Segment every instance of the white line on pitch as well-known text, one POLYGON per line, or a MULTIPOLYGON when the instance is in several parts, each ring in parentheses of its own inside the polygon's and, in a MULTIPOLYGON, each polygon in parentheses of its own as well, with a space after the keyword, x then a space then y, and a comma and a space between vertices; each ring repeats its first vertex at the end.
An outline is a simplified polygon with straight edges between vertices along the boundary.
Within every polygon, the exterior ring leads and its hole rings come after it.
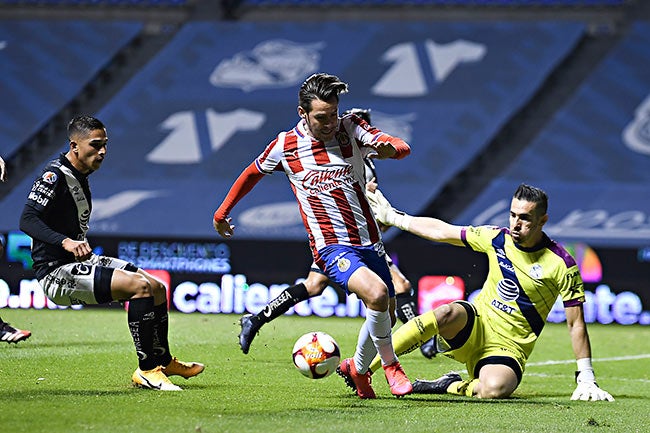
MULTIPOLYGON (((650 354, 640 354, 638 355, 633 355, 618 357, 604 358, 594 359, 595 362, 601 362, 622 361, 640 359, 650 358, 650 354)), ((526 365, 527 367, 534 366, 555 365, 560 364, 568 364, 575 363, 575 359, 571 360, 562 360, 552 361, 554 360, 540 362, 528 363, 526 365)))

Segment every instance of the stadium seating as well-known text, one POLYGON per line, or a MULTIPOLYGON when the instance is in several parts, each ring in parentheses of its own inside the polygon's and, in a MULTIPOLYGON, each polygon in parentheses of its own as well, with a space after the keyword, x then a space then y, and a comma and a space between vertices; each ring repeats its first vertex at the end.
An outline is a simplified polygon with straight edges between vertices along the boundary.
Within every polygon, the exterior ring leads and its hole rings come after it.
MULTIPOLYGON (((388 23, 326 22, 304 28, 301 24, 278 22, 188 22, 167 46, 97 113, 108 125, 111 138, 110 158, 121 162, 107 165, 93 177, 95 208, 93 231, 97 234, 211 236, 213 231, 205 219, 237 174, 280 129, 292 127, 295 121, 295 89, 300 80, 317 69, 337 73, 351 84, 351 92, 342 99, 343 107, 360 106, 372 108, 373 121, 384 130, 407 137, 413 146, 413 157, 397 162, 378 162, 381 186, 406 211, 417 213, 479 155, 522 106, 528 104, 555 68, 571 53, 584 36, 585 26, 578 21, 536 22, 438 22, 435 27, 423 22, 404 22, 398 35, 383 30, 388 23), (142 208, 155 202, 160 209, 146 210, 164 216, 156 225, 149 224, 142 208), (303 68, 294 77, 284 70, 286 51, 293 67, 303 68), (115 203, 133 202, 117 210, 115 203), (304 35, 329 35, 323 38, 304 35)), ((115 54, 141 32, 142 23, 104 22, 108 28, 97 31, 98 22, 73 21, 78 30, 71 34, 70 22, 6 20, 0 27, 0 41, 11 41, 11 30, 23 25, 25 47, 38 55, 15 57, 4 49, 3 82, 9 91, 0 104, 7 121, 0 131, 0 153, 6 158, 46 125, 110 62, 115 54), (70 61, 64 56, 79 56, 90 45, 93 57, 70 61), (85 65, 69 72, 67 64, 85 65)), ((495 194, 508 196, 519 179, 546 184, 563 215, 569 215, 576 194, 595 199, 613 185, 636 195, 636 184, 628 180, 579 178, 561 171, 562 149, 580 149, 587 159, 583 166, 601 167, 613 157, 586 147, 611 134, 606 118, 625 125, 636 110, 643 113, 644 84, 635 85, 623 100, 624 90, 611 96, 619 102, 616 113, 598 112, 602 119, 590 134, 577 130, 577 138, 560 134, 562 123, 591 124, 582 114, 591 103, 575 99, 583 108, 566 107, 546 130, 456 220, 459 224, 472 222, 488 208, 495 194), (547 181, 545 173, 557 180, 557 185, 547 181)), ((302 239, 305 233, 296 217, 293 199, 282 176, 272 176, 236 209, 240 238, 302 239), (291 223, 281 228, 256 225, 255 220, 289 215, 291 223)), ((631 2, 624 0, 495 0, 491 1, 415 0, 244 0, 244 6, 335 5, 355 6, 402 5, 409 7, 428 5, 535 7, 571 6, 588 8, 623 7, 631 2)), ((0 0, 1 5, 136 7, 188 7, 193 0, 0 0)), ((10 211, 0 216, 0 231, 15 230, 18 209, 10 203, 21 202, 35 173, 30 173, 19 186, 2 197, 0 204, 10 211)), ((618 193, 606 201, 620 204, 607 213, 614 216, 628 209, 618 193)), ((608 72, 612 76, 635 62, 631 56, 608 72)), ((630 37, 644 37, 641 24, 630 37)), ((616 164, 634 168, 637 163, 625 160, 616 164)), ((598 89, 596 71, 588 83, 598 89)), ((607 84, 614 90, 629 79, 607 84)), ((38 155, 43 161, 55 155, 38 155)), ((647 180, 642 174, 632 178, 647 180)))
POLYGON ((79 21, 0 20, 0 42, 2 46, 2 97, 0 101, 0 110, 3 114, 3 126, 0 130, 0 153, 6 158, 11 155, 24 143, 35 134, 88 84, 96 74, 110 63, 113 56, 139 34, 142 24, 135 22, 103 22, 99 23, 79 21))
MULTIPOLYGON (((322 70, 338 74, 350 83, 351 93, 342 97, 342 108, 357 106, 372 108, 373 122, 386 131, 405 137, 413 147, 413 157, 396 162, 378 162, 379 178, 386 192, 408 211, 417 212, 479 152, 504 123, 537 91, 549 73, 573 48, 585 30, 579 23, 440 23, 434 27, 421 23, 403 23, 398 35, 390 30, 390 24, 380 22, 254 23, 193 22, 186 25, 97 115, 108 125, 111 144, 107 164, 93 176, 93 233, 180 236, 213 236, 209 217, 233 180, 280 129, 292 128, 296 121, 296 87, 313 72, 322 70), (149 223, 154 214, 157 224, 149 223)), ((304 231, 285 177, 278 175, 265 179, 235 211, 239 239, 254 238, 304 239, 304 231)), ((18 210, 0 215, 0 229, 14 228, 18 210)), ((32 176, 5 199, 3 203, 21 201, 32 176)))
POLYGON ((0 0, 0 4, 26 6, 41 6, 45 7, 68 6, 99 6, 110 7, 114 6, 125 7, 131 7, 135 6, 142 7, 171 7, 184 6, 188 4, 189 0, 0 0))
POLYGON ((552 212, 551 221, 547 228, 549 234, 560 239, 586 242, 593 246, 642 246, 650 244, 650 130, 650 75, 646 74, 650 67, 650 22, 637 22, 626 37, 585 81, 572 99, 558 112, 553 120, 512 164, 504 170, 455 221, 462 224, 491 224, 502 225, 507 222, 509 199, 519 183, 524 181, 544 188, 549 192, 552 212))
POLYGON ((442 6, 507 6, 511 7, 532 6, 574 6, 581 7, 604 6, 612 6, 623 5, 629 2, 629 0, 243 0, 247 5, 264 6, 331 6, 335 5, 348 6, 384 6, 388 5, 421 6, 425 5, 442 6))

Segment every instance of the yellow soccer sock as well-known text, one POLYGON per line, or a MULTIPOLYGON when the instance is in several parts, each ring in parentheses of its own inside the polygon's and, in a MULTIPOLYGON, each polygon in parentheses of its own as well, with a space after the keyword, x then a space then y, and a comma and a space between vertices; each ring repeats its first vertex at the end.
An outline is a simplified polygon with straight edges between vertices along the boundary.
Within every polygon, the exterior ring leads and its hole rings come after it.
MULTIPOLYGON (((431 338, 438 333, 438 323, 432 310, 412 319, 405 324, 401 326, 393 333, 392 338, 393 347, 395 352, 398 357, 408 353, 416 349, 431 338)), ((373 360, 369 368, 373 373, 381 367, 381 361, 378 355, 373 360)))
POLYGON ((478 379, 472 379, 474 380, 469 380, 454 382, 447 387, 447 393, 451 394, 469 396, 467 397, 472 397, 476 386, 478 382, 478 379))

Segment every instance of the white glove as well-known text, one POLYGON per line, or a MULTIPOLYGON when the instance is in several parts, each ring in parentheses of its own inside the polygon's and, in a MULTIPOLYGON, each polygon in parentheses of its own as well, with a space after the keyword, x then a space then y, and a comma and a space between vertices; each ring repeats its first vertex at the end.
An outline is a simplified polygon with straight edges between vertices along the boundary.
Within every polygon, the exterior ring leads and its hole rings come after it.
POLYGON ((614 398, 606 391, 600 388, 595 381, 593 370, 587 370, 583 371, 577 372, 576 380, 577 384, 576 388, 571 397, 571 400, 594 401, 614 401, 614 398))
POLYGON ((394 226, 402 230, 408 231, 408 228, 413 217, 393 208, 389 201, 385 198, 378 188, 374 191, 366 190, 366 195, 377 220, 383 224, 390 226, 394 226))

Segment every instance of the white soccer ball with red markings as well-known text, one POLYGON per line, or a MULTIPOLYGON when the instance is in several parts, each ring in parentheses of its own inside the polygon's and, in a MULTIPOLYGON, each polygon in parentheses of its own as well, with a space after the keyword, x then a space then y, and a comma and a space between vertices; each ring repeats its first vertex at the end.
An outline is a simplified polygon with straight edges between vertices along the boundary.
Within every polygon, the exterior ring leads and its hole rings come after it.
POLYGON ((311 379, 319 379, 327 377, 335 371, 340 362, 340 350, 338 345, 334 339, 329 335, 323 332, 310 332, 300 337, 294 345, 292 355, 294 364, 303 375, 311 379))

